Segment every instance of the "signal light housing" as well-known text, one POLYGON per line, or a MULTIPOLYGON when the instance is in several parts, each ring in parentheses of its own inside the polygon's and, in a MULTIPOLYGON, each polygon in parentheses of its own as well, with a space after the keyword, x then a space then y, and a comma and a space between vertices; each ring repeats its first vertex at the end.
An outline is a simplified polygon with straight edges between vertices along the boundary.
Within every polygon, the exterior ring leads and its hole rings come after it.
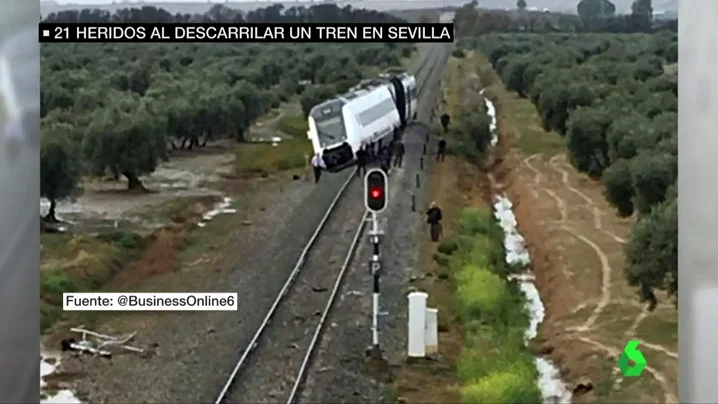
POLYGON ((368 210, 377 213, 382 211, 385 209, 388 199, 387 189, 388 187, 388 179, 384 171, 377 169, 373 169, 368 171, 365 177, 365 205, 368 210))

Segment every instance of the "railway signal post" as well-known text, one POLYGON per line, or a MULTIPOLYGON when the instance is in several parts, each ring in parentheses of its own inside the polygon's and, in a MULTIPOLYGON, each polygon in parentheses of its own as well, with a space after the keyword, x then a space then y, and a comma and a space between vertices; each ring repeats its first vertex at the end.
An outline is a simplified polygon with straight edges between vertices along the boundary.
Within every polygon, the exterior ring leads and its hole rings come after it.
POLYGON ((371 216, 372 227, 369 235, 369 239, 373 246, 373 253, 369 265, 373 278, 373 302, 372 325, 372 346, 369 350, 368 354, 371 358, 380 359, 382 358, 379 341, 379 298, 380 294, 379 287, 382 265, 380 257, 380 245, 384 234, 379 228, 377 215, 385 209, 388 201, 388 179, 386 174, 382 170, 374 168, 366 173, 365 180, 365 205, 371 216))

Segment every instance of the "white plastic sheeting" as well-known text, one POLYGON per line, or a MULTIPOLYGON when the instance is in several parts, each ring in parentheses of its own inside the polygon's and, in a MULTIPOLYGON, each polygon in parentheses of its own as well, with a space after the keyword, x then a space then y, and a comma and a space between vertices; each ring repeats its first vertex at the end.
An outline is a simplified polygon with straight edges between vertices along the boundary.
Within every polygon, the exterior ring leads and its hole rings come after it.
POLYGON ((52 355, 46 352, 41 352, 40 376, 41 374, 40 384, 41 392, 46 394, 46 397, 40 400, 41 404, 80 404, 82 403, 74 394, 71 390, 63 389, 49 394, 45 393, 46 382, 42 379, 55 372, 60 363, 60 355, 52 355), (52 358, 55 362, 51 364, 47 361, 52 358))
MULTIPOLYGON (((512 209, 513 205, 505 195, 496 195, 494 206, 494 214, 504 232, 504 245, 506 253, 506 263, 512 266, 518 266, 526 269, 523 273, 510 276, 509 279, 517 281, 521 290, 526 297, 526 307, 529 313, 530 322, 525 334, 526 343, 537 336, 538 327, 545 317, 545 308, 540 297, 539 292, 534 283, 534 275, 527 269, 531 261, 525 241, 518 231, 517 227, 518 223, 512 209)), ((559 370, 552 362, 545 358, 536 357, 535 362, 539 375, 537 382, 542 393, 544 404, 571 403, 572 394, 561 379, 559 370)), ((495 106, 488 98, 484 97, 488 114, 491 119, 490 127, 493 135, 491 142, 492 146, 498 143, 497 123, 495 106)))
MULTIPOLYGON (((491 146, 495 146, 498 142, 497 122, 496 115, 496 110, 494 105, 492 101, 488 97, 484 96, 484 101, 487 109, 487 113, 491 119, 490 126, 490 130, 492 134, 492 137, 490 142, 491 146)), ((485 94, 485 89, 482 89, 480 92, 481 96, 485 94)))
POLYGON ((237 210, 229 207, 232 203, 232 199, 225 197, 222 201, 216 204, 213 209, 203 214, 202 220, 198 225, 199 227, 203 227, 215 217, 221 214, 233 214, 237 212, 237 210))

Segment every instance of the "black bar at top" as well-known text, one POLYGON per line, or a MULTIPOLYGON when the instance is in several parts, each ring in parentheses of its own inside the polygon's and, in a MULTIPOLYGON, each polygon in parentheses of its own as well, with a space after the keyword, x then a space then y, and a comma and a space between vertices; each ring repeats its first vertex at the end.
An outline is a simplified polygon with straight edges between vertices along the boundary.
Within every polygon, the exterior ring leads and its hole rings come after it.
POLYGON ((271 24, 254 24, 238 23, 234 24, 190 23, 152 24, 142 23, 39 23, 39 42, 155 42, 310 42, 426 42, 449 43, 454 42, 454 23, 393 24, 367 24, 357 23, 335 24, 305 24, 293 23, 271 24))

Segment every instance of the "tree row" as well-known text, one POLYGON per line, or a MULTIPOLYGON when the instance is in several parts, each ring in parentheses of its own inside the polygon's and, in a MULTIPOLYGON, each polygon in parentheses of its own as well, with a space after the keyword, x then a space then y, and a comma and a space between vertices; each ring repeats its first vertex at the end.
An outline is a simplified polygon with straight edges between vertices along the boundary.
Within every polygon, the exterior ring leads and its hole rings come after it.
POLYGON ((616 13, 616 6, 610 0, 578 0, 575 14, 561 13, 546 11, 533 11, 528 9, 530 1, 518 0, 515 9, 497 10, 479 9, 479 2, 475 1, 466 4, 457 10, 455 20, 458 36, 473 36, 493 32, 523 32, 540 33, 563 32, 606 32, 621 33, 654 32, 662 30, 677 32, 677 19, 660 19, 654 18, 651 0, 633 0, 630 14, 621 15, 616 13))
POLYGON ((657 34, 616 35, 612 34, 552 34, 543 36, 499 34, 483 36, 464 45, 471 47, 476 46, 486 55, 509 89, 530 100, 536 106, 546 130, 555 132, 564 138, 572 163, 578 170, 602 181, 606 198, 621 216, 638 216, 626 249, 626 275, 630 283, 637 287, 642 299, 657 303, 656 290, 662 290, 673 296, 677 291, 677 127, 678 86, 675 68, 677 59, 677 35, 664 32, 657 34))

